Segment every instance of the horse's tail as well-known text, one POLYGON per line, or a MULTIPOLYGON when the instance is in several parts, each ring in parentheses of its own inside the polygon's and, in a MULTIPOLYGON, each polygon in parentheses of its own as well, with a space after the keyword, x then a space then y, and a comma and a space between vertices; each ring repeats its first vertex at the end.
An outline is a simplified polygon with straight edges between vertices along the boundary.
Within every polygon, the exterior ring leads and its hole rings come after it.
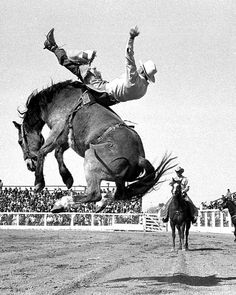
POLYGON ((161 180, 162 176, 164 176, 165 173, 170 170, 176 166, 176 164, 172 164, 172 161, 177 158, 175 157, 170 157, 172 156, 166 154, 161 161, 158 167, 155 169, 151 163, 146 159, 142 157, 140 157, 138 165, 145 170, 145 174, 136 181, 132 183, 125 187, 125 189, 124 193, 127 199, 132 199, 133 197, 137 198, 141 198, 147 193, 153 190, 157 189, 157 188, 159 184, 164 182, 166 180, 161 180))

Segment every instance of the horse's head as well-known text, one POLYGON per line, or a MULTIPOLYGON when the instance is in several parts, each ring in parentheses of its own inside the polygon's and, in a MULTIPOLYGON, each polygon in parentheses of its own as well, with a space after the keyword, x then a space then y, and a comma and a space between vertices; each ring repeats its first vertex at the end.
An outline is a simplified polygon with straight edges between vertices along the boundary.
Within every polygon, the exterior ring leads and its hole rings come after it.
POLYGON ((44 142, 44 138, 41 133, 41 131, 34 130, 29 128, 26 124, 18 124, 17 122, 13 121, 13 123, 18 130, 18 142, 23 152, 23 156, 26 163, 27 167, 30 171, 35 171, 36 167, 36 163, 38 158, 38 152, 44 142))
POLYGON ((221 196, 223 197, 218 201, 218 204, 219 210, 222 210, 227 208, 227 203, 229 199, 225 196, 221 196))
POLYGON ((183 181, 179 180, 175 180, 173 177, 172 180, 172 195, 176 197, 181 197, 182 195, 182 189, 181 182, 183 181))

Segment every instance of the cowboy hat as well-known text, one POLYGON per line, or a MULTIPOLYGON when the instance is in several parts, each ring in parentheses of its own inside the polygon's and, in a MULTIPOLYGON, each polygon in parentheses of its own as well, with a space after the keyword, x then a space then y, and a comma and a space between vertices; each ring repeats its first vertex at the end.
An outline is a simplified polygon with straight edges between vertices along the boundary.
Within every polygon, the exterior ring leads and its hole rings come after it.
POLYGON ((154 83, 155 83, 155 78, 154 76, 157 72, 156 66, 153 61, 149 60, 144 63, 143 64, 141 60, 140 63, 140 65, 144 72, 149 82, 150 81, 154 83))
POLYGON ((179 173, 183 173, 184 171, 184 169, 183 168, 179 166, 179 167, 176 168, 178 169, 174 170, 179 173))

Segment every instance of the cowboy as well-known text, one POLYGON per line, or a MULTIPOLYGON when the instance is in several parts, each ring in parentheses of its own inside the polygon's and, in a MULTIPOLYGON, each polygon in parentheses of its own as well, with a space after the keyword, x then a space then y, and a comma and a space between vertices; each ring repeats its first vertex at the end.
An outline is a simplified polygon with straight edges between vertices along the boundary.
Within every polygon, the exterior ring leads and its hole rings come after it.
MULTIPOLYGON (((192 223, 196 223, 198 215, 198 210, 189 197, 187 193, 188 192, 190 188, 187 177, 183 176, 184 169, 181 167, 179 167, 175 170, 176 174, 176 175, 170 183, 170 184, 172 187, 171 193, 173 194, 173 190, 174 186, 173 185, 175 181, 181 181, 181 187, 182 195, 187 202, 188 202, 191 214, 192 220, 191 218, 192 223)), ((168 222, 169 218, 168 210, 172 199, 172 196, 167 202, 161 212, 163 217, 162 220, 164 222, 168 222)))
POLYGON ((59 48, 54 39, 54 29, 51 29, 47 35, 44 44, 44 48, 47 49, 55 54, 60 64, 65 67, 78 77, 83 83, 89 86, 89 88, 95 89, 99 92, 106 92, 111 98, 111 104, 137 99, 139 99, 145 95, 150 82, 155 83, 156 66, 150 59, 144 63, 140 62, 140 66, 138 69, 135 63, 133 46, 135 37, 139 36, 139 32, 137 26, 135 28, 131 28, 125 54, 126 61, 125 62, 125 73, 119 78, 115 79, 110 82, 103 80, 101 73, 96 68, 91 66, 91 65, 96 55, 96 50, 74 51, 66 51, 62 48, 59 48))

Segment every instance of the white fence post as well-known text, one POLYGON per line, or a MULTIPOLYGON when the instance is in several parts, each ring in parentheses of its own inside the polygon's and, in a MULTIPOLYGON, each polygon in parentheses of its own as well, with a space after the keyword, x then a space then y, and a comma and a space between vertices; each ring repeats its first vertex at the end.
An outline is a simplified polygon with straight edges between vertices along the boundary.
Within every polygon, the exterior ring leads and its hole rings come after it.
POLYGON ((223 213, 224 212, 220 211, 220 228, 223 229, 224 227, 223 213))
POLYGON ((212 218, 212 225, 210 226, 215 227, 215 211, 213 211, 211 212, 212 218))

